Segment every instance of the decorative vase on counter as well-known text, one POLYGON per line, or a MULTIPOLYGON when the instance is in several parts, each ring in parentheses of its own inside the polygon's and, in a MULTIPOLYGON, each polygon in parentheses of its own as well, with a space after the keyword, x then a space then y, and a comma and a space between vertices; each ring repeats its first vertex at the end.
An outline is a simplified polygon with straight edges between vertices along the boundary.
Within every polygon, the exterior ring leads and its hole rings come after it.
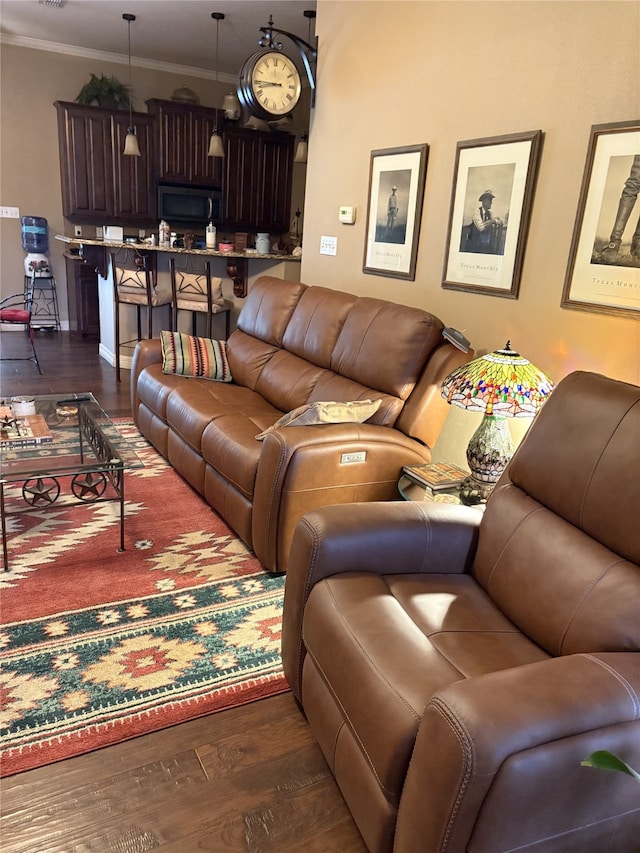
POLYGON ((257 252, 261 254, 270 254, 270 238, 269 233, 265 232, 258 232, 257 234, 255 246, 257 252))

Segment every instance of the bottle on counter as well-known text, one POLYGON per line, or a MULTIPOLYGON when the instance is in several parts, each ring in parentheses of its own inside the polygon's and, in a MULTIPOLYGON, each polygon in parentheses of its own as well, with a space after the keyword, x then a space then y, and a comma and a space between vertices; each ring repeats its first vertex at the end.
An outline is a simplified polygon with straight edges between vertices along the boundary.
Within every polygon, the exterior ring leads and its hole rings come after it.
POLYGON ((206 248, 211 249, 215 249, 216 245, 216 228, 211 221, 206 228, 206 248))
POLYGON ((255 242, 255 246, 258 253, 263 254, 269 254, 271 249, 270 242, 270 237, 269 233, 265 232, 258 232, 257 237, 255 242))
POLYGON ((171 233, 169 224, 166 221, 162 220, 159 225, 158 244, 160 246, 170 246, 171 233))

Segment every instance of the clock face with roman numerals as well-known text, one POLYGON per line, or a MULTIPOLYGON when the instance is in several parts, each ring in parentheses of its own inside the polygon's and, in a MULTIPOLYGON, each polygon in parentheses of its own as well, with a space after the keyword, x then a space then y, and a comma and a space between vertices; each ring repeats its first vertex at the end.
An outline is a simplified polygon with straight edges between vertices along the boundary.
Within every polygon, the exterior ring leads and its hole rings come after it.
POLYGON ((301 87, 300 75, 294 63, 289 57, 278 51, 264 51, 255 54, 246 61, 241 69, 238 90, 238 96, 241 102, 252 114, 264 119, 279 118, 286 115, 292 111, 300 99, 301 87))

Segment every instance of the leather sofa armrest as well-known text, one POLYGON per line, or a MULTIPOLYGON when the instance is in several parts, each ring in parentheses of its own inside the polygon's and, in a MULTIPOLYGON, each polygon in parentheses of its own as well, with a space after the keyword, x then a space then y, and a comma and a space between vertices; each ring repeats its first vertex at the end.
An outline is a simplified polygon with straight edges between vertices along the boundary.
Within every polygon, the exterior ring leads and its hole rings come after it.
POLYGON ((447 834, 447 850, 466 850, 473 831, 473 843, 480 849, 497 849, 498 836, 511 849, 527 847, 525 835, 539 830, 530 826, 531 814, 546 814, 544 832, 562 838, 567 816, 578 827, 609 818, 613 809, 625 811, 618 797, 628 797, 629 809, 637 807, 637 785, 627 778, 614 779, 621 774, 603 773, 604 779, 579 763, 593 751, 604 748, 618 753, 633 766, 640 764, 640 671, 637 653, 603 653, 567 655, 459 681, 438 692, 427 704, 418 733, 400 803, 394 850, 398 853, 442 849, 443 834, 447 834), (424 790, 429 789, 429 809, 424 808, 424 790))
POLYGON ((137 416, 139 404, 139 400, 137 393, 138 378, 143 369, 151 364, 162 362, 162 352, 160 339, 145 339, 138 342, 135 348, 131 366, 130 383, 131 406, 132 414, 135 423, 138 424, 137 416))
POLYGON ((481 515, 477 510, 466 507, 434 503, 375 502, 324 507, 305 515, 297 524, 292 544, 286 580, 282 632, 282 655, 285 674, 295 696, 300 699, 300 681, 305 652, 302 639, 302 621, 305 604, 313 586, 325 577, 346 572, 365 572, 383 575, 421 573, 460 573, 468 571, 474 558, 481 515))
POLYGON ((264 440, 257 472, 253 502, 252 545, 259 560, 270 571, 286 571, 295 526, 303 514, 324 506, 360 502, 391 501, 400 499, 397 486, 403 465, 424 463, 430 460, 430 450, 394 428, 371 424, 344 423, 282 428, 269 433, 264 440))

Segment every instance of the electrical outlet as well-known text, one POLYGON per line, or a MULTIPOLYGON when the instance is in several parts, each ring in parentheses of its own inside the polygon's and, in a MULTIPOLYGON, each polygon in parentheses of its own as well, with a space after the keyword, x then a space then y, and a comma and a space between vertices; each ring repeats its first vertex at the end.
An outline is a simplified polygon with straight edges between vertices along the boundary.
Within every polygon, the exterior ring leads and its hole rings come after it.
POLYGON ((2 206, 0 209, 0 218, 20 218, 19 209, 18 207, 12 207, 2 206))
POLYGON ((329 255, 333 256, 337 255, 337 237, 327 236, 321 236, 320 243, 320 254, 329 255))
POLYGON ((74 226, 74 236, 77 237, 82 237, 82 226, 78 225, 74 226))

